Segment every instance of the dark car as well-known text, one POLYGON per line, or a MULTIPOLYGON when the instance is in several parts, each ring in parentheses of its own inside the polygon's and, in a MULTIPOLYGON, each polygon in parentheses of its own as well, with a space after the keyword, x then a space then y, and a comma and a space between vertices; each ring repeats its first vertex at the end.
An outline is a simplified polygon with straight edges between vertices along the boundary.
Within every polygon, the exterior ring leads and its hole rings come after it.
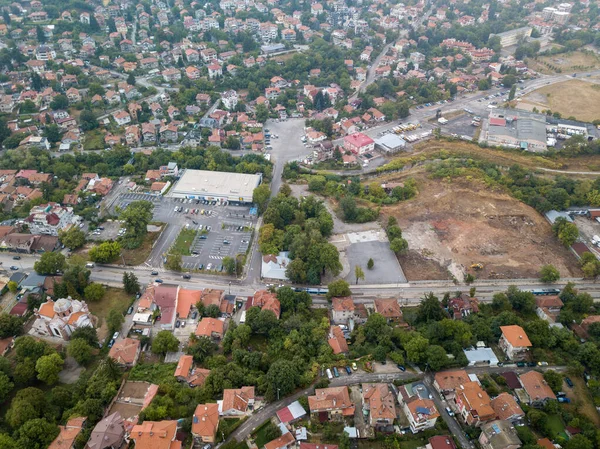
POLYGON ((527 365, 529 367, 534 367, 538 365, 534 362, 528 362, 527 365))
POLYGON ((13 256, 13 260, 21 260, 21 256, 13 256))
POLYGON ((158 275, 158 272, 157 271, 153 271, 152 270, 151 275, 154 276, 158 275))
POLYGON ((127 313, 129 315, 131 315, 132 314, 134 309, 133 308, 132 306, 128 308, 127 313))
POLYGON ((352 371, 350 367, 348 366, 346 366, 345 369, 348 375, 351 375, 352 373, 352 371))
POLYGON ((198 268, 199 270, 203 270, 204 269, 204 265, 202 264, 200 264, 198 268))
POLYGON ((200 253, 198 251, 194 250, 190 252, 194 255, 198 255, 200 253))
POLYGON ((207 239, 207 236, 205 235, 201 235, 200 234, 199 239, 207 239))
POLYGON ((19 267, 15 266, 11 266, 10 269, 14 271, 18 271, 19 269, 19 267))
POLYGON ((155 279, 155 282, 161 284, 163 283, 163 280, 161 279, 155 279))
POLYGON ((195 311, 191 314, 193 315, 191 316, 194 321, 197 317, 198 313, 199 312, 195 311))
POLYGON ((397 367, 397 368, 403 372, 407 371, 406 370, 406 368, 402 365, 398 364, 397 367))
POLYGON ((112 338, 108 344, 108 347, 111 348, 112 348, 113 344, 114 345, 115 342, 112 338))
POLYGON ((565 381, 570 388, 573 388, 574 385, 572 381, 569 377, 565 377, 565 381))
POLYGON ((518 362, 516 363, 517 367, 525 367, 526 365, 526 363, 524 362, 518 362))
POLYGON ((187 280, 191 279, 191 275, 187 274, 185 274, 181 277, 184 279, 189 279, 187 280))
POLYGON ((179 328, 181 326, 181 322, 178 320, 177 319, 175 326, 177 328, 179 328))
POLYGON ((225 245, 229 245, 231 243, 227 240, 223 240, 223 244, 225 245))

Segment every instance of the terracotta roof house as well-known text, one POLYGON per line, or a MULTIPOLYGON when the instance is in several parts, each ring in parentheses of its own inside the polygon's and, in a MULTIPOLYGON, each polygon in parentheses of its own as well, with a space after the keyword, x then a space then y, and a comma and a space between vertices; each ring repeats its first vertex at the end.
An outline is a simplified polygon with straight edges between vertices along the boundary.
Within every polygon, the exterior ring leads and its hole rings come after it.
POLYGON ((87 418, 81 417, 76 417, 78 418, 73 418, 68 421, 65 426, 59 426, 60 432, 56 438, 48 447, 48 449, 73 449, 75 442, 75 440, 82 430, 84 424, 87 418))
POLYGON ((209 404, 198 404, 194 413, 192 423, 192 433, 194 438, 204 443, 214 443, 215 441, 216 434, 219 424, 219 409, 218 404, 214 403, 209 404))
POLYGON ((556 400, 556 396, 545 380, 540 372, 536 371, 530 371, 519 376, 520 381, 525 391, 529 397, 529 405, 536 407, 540 407, 550 400, 556 400))
POLYGON ((116 342, 115 342, 109 352, 109 356, 118 364, 130 367, 135 365, 139 356, 141 349, 139 340, 130 338, 125 338, 116 342))
POLYGON ((522 388, 522 385, 517 374, 513 371, 506 371, 508 372, 503 372, 499 374, 505 379, 507 387, 514 390, 515 389, 522 388))
POLYGON ((404 413, 408 420, 412 432, 417 433, 434 427, 438 417, 440 416, 433 401, 427 398, 422 398, 418 396, 413 396, 402 403, 402 408, 404 413))
POLYGON ((462 293, 459 297, 453 298, 448 301, 448 309, 451 315, 455 319, 462 319, 468 316, 472 313, 479 313, 479 301, 475 298, 469 296, 469 295, 462 293))
POLYGON ((136 447, 147 449, 181 449, 181 441, 175 440, 177 432, 177 421, 173 420, 161 421, 156 422, 150 421, 146 421, 139 425, 135 425, 132 429, 129 437, 134 440, 136 447))
POLYGON ((522 419, 526 415, 516 401, 514 397, 508 393, 504 392, 491 400, 491 405, 495 412, 498 419, 502 420, 506 420, 514 423, 522 419))
POLYGON ((222 301, 224 296, 224 290, 206 289, 202 291, 201 298, 202 304, 206 307, 213 305, 220 307, 222 301))
POLYGON ((161 329, 173 329, 176 317, 178 291, 179 287, 177 285, 161 284, 155 287, 154 296, 154 302, 160 310, 161 316, 161 329))
POLYGON ((510 325, 508 326, 499 326, 502 334, 499 341, 499 346, 505 353, 507 357, 511 360, 523 359, 528 353, 529 349, 532 345, 527 335, 521 326, 515 325, 510 325))
POLYGON ((496 414, 491 405, 491 401, 487 393, 483 390, 478 382, 472 381, 464 384, 457 388, 454 400, 460 414, 465 422, 469 425, 477 426, 484 422, 495 419, 496 414))
POLYGON ((541 438, 543 439, 538 439, 536 443, 539 446, 545 449, 556 449, 556 448, 552 442, 547 438, 541 438))
POLYGON ((189 355, 182 355, 179 360, 174 375, 179 381, 188 383, 191 387, 202 386, 210 373, 210 370, 201 368, 194 368, 193 357, 189 355))
POLYGON ((448 436, 443 436, 440 435, 429 438, 428 442, 425 447, 427 449, 456 449, 456 446, 452 438, 448 436))
POLYGON ((264 447, 266 449, 285 449, 290 448, 294 446, 296 441, 294 437, 291 432, 287 432, 278 438, 265 444, 264 447))
POLYGON ((382 383, 378 384, 363 384, 363 399, 364 403, 363 410, 369 410, 369 424, 377 430, 383 430, 392 425, 396 417, 395 398, 393 393, 387 384, 382 383))
POLYGON ((353 416, 355 411, 355 405, 351 402, 347 386, 333 387, 314 390, 316 395, 308 397, 310 413, 318 415, 319 419, 323 420, 340 418, 344 416, 353 416))
POLYGON ((299 449, 338 449, 340 448, 336 445, 331 444, 315 443, 300 442, 299 449))
POLYGON ((333 297, 332 300, 332 321, 336 324, 346 324, 348 320, 354 317, 355 307, 352 297, 333 297))
POLYGON ((551 326, 555 326, 559 327, 563 326, 559 323, 556 323, 556 321, 564 304, 558 296, 553 295, 551 296, 540 296, 536 297, 536 313, 538 317, 550 323, 551 326))
POLYGON ((219 414, 225 418, 242 416, 252 412, 255 400, 255 390, 254 386, 246 386, 239 389, 225 389, 223 392, 223 401, 218 401, 219 409, 219 414))
POLYGON ((115 449, 120 448, 124 441, 125 434, 124 421, 119 412, 114 412, 97 423, 93 430, 87 443, 84 449, 115 449))
POLYGON ((213 318, 208 317, 204 317, 198 324, 195 333, 196 336, 204 336, 209 338, 218 339, 222 339, 224 335, 224 322, 220 320, 213 318))
POLYGON ((266 290, 260 290, 255 293, 252 302, 252 306, 257 306, 261 308, 261 310, 271 310, 279 320, 281 309, 280 303, 275 293, 270 292, 266 290))
POLYGON ((8 338, 1 339, 0 342, 0 356, 5 356, 8 351, 14 346, 14 337, 6 337, 8 338))
POLYGON ((398 300, 394 299, 374 299, 374 306, 375 312, 383 316, 389 321, 397 322, 402 320, 402 312, 398 300))
POLYGON ((451 371, 447 371, 437 372, 435 375, 433 384, 437 391, 448 399, 453 398, 455 393, 455 390, 464 384, 471 381, 466 371, 462 370, 455 370, 451 371))
POLYGON ((330 332, 328 340, 328 343, 332 349, 335 355, 345 353, 349 350, 347 342, 342 330, 339 326, 334 325, 330 327, 330 332))
POLYGON ((183 319, 187 318, 190 312, 191 308, 195 306, 200 301, 202 290, 193 290, 187 289, 180 287, 178 291, 177 303, 177 307, 176 312, 178 318, 183 319))
POLYGON ((522 444, 513 425, 508 421, 497 420, 483 425, 481 426, 482 431, 478 441, 483 449, 516 449, 520 448, 522 444))

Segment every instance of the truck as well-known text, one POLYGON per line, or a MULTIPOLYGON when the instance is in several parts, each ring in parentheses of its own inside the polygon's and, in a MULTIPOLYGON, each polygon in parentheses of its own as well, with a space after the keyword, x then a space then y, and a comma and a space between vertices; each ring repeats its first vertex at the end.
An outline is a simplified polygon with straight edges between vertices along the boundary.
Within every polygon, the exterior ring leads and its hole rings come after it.
POLYGON ((328 368, 326 371, 328 379, 331 380, 333 379, 333 376, 331 370, 328 368))

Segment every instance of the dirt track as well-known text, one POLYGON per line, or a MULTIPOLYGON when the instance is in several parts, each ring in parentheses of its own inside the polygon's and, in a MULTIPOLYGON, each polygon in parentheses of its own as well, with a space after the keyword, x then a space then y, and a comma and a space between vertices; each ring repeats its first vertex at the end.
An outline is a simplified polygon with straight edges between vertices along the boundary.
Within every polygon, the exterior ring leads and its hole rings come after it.
POLYGON ((536 211, 504 193, 490 191, 476 181, 456 180, 450 182, 429 179, 422 173, 412 174, 418 182, 419 194, 411 200, 383 209, 384 216, 394 215, 403 231, 403 235, 408 241, 411 252, 400 260, 408 280, 435 279, 448 278, 450 274, 462 281, 467 272, 481 278, 534 278, 539 276, 539 270, 542 265, 550 263, 557 267, 563 276, 580 276, 577 260, 573 254, 559 243, 553 235, 549 223, 536 211), (481 263, 485 266, 480 272, 469 268, 474 263, 481 263))

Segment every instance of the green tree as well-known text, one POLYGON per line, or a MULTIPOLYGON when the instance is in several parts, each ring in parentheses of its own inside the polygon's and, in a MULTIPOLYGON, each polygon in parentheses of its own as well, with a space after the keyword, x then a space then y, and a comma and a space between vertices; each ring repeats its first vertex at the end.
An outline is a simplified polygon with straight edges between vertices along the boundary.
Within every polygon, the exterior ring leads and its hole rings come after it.
POLYGON ((182 256, 179 252, 175 252, 167 255, 167 259, 165 263, 165 267, 173 271, 181 271, 182 269, 182 256))
POLYGON ((291 361, 283 359, 280 359, 272 363, 266 375, 266 396, 267 400, 271 401, 275 400, 279 395, 280 398, 291 394, 298 385, 300 380, 300 374, 297 366, 291 361))
POLYGON ((122 313, 117 309, 111 309, 106 319, 107 324, 110 334, 121 330, 121 326, 123 325, 124 321, 124 317, 122 313))
POLYGON ((28 421, 21 427, 17 431, 19 447, 33 449, 46 449, 50 444, 58 435, 60 431, 57 425, 49 422, 44 418, 36 418, 28 421))
POLYGON ((188 354, 192 355, 196 363, 203 363, 206 359, 214 354, 219 347, 209 338, 202 336, 197 338, 194 334, 190 340, 190 344, 188 345, 187 350, 188 354))
POLYGON ((94 347, 94 348, 98 346, 98 338, 97 333, 95 328, 87 326, 75 329, 71 335, 71 341, 77 339, 81 339, 87 342, 90 346, 94 347))
POLYGON ((126 293, 131 294, 135 294, 140 292, 140 285, 137 276, 132 272, 123 272, 123 286, 126 293))
POLYGON ((236 271, 236 261, 233 257, 225 256, 222 261, 223 267, 227 273, 227 274, 231 275, 235 273, 236 271))
POLYGON ((270 197, 271 192, 269 186, 266 184, 262 184, 254 189, 253 194, 253 202, 257 205, 259 213, 260 214, 264 213, 268 205, 270 197))
POLYGON ((55 110, 67 109, 69 105, 68 98, 64 95, 63 94, 59 94, 54 97, 50 104, 50 109, 55 110))
POLYGON ((16 293, 18 290, 18 284, 14 281, 9 281, 7 285, 8 288, 11 293, 16 293))
POLYGON ((84 297, 88 300, 94 302, 100 301, 104 297, 105 291, 104 287, 100 283, 91 283, 85 287, 84 292, 84 297))
POLYGON ((367 265, 367 268, 370 270, 372 270, 374 266, 374 262, 372 258, 369 258, 367 265))
MULTIPOLYGON (((3 373, 5 372, 0 372, 0 402, 4 402, 14 387, 14 385, 11 381, 7 374, 3 373)), ((1 445, 0 448, 2 447, 1 445)))
POLYGON ((0 316, 0 338, 5 338, 10 337, 17 336, 21 334, 23 329, 23 320, 20 316, 11 315, 7 313, 2 313, 0 316))
POLYGON ((593 449, 594 445, 587 437, 582 434, 576 434, 566 442, 565 449, 593 449))
POLYGON ((121 221, 122 219, 127 230, 121 240, 122 240, 124 247, 131 249, 139 247, 142 243, 147 233, 147 225, 151 222, 153 214, 153 206, 151 202, 147 201, 136 201, 129 204, 120 214, 121 221))
POLYGON ((547 264, 542 267, 540 273, 540 281, 547 283, 557 282, 560 278, 560 274, 558 270, 551 264, 547 264))
POLYGON ((127 84, 132 85, 130 86, 135 86, 136 82, 136 78, 134 74, 132 73, 131 72, 128 76, 127 80, 127 84))
POLYGON ((544 379, 553 391, 556 392, 561 391, 562 387, 563 380, 563 376, 559 373, 553 370, 547 370, 543 375, 544 379))
POLYGON ((92 348, 86 340, 82 338, 70 339, 67 349, 68 355, 72 357, 81 365, 86 365, 91 360, 92 354, 92 348))
POLYGON ((417 320, 420 322, 439 321, 443 319, 445 315, 440 303, 437 297, 431 292, 427 293, 421 301, 417 315, 417 320))
POLYGON ((429 341, 422 336, 417 334, 411 340, 406 343, 405 348, 408 360, 409 360, 415 363, 421 363, 427 360, 427 349, 429 346, 429 341))
POLYGON ((160 354, 164 355, 168 352, 174 352, 178 350, 179 346, 179 341, 170 331, 164 330, 158 333, 154 339, 152 343, 152 352, 156 354, 160 354))
POLYGON ((47 384, 52 385, 58 382, 59 378, 58 375, 62 370, 64 363, 64 361, 57 352, 52 354, 46 355, 39 358, 36 363, 37 378, 47 384))
POLYGON ((78 249, 84 245, 86 241, 85 233, 81 229, 77 227, 71 227, 68 231, 59 231, 59 241, 68 248, 72 250, 78 249))
POLYGON ((10 407, 6 414, 6 420, 11 427, 16 430, 20 428, 27 421, 41 417, 47 406, 46 398, 44 392, 36 388, 28 387, 17 392, 15 397, 12 399, 10 407))
POLYGON ((56 273, 63 272, 66 266, 66 258, 62 253, 58 252, 44 252, 41 257, 39 261, 35 262, 34 266, 34 270, 39 274, 46 275, 55 275, 56 273))
POLYGON ((84 109, 80 116, 80 124, 83 131, 90 131, 98 128, 99 124, 94 113, 88 109, 84 109))
POLYGON ((510 101, 514 100, 516 92, 517 85, 513 85, 510 90, 508 98, 509 102, 510 101))
POLYGON ((44 133, 43 132, 44 135, 52 145, 61 140, 60 130, 56 124, 50 124, 45 126, 44 133))
POLYGON ((91 248, 88 254, 91 260, 98 263, 105 264, 113 262, 118 258, 121 253, 121 246, 119 242, 113 241, 107 241, 102 243, 91 248))
POLYGON ((269 112, 265 104, 258 104, 255 109, 255 116, 256 120, 260 123, 264 123, 268 120, 269 116, 269 112))
POLYGON ((446 354, 446 350, 441 346, 437 345, 432 345, 427 348, 426 353, 426 360, 428 365, 430 369, 434 371, 438 371, 446 367, 448 363, 448 359, 446 354))
POLYGON ((330 299, 334 297, 343 297, 350 296, 351 294, 350 288, 348 283, 342 279, 335 280, 328 284, 328 289, 327 298, 330 299))
POLYGON ((403 238, 394 238, 390 243, 390 248, 394 253, 399 254, 406 252, 408 248, 408 242, 403 238))
POLYGON ((358 284, 359 279, 362 280, 364 280, 365 276, 364 272, 360 266, 359 265, 355 265, 354 273, 355 275, 355 283, 358 284))

